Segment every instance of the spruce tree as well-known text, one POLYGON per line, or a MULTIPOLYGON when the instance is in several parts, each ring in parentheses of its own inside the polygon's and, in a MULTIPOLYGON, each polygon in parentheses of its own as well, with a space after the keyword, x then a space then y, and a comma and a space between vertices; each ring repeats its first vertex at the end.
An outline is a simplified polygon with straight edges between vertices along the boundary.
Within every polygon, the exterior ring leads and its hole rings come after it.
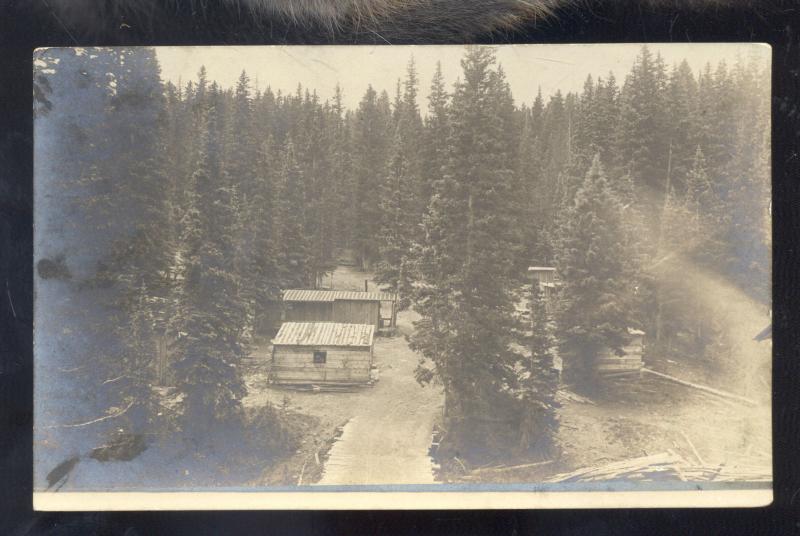
MULTIPOLYGON (((426 238, 419 261, 421 280, 414 304, 423 318, 415 324, 412 346, 434 363, 435 377, 443 382, 446 398, 446 424, 452 448, 497 448, 519 430, 504 429, 497 421, 505 421, 517 405, 512 390, 517 380, 514 365, 521 355, 511 345, 519 333, 520 324, 514 304, 519 283, 514 256, 509 207, 512 195, 513 173, 508 167, 512 163, 502 157, 507 148, 499 146, 507 127, 494 106, 507 98, 507 87, 494 70, 494 54, 487 48, 471 48, 462 60, 463 82, 457 83, 453 98, 449 157, 442 179, 436 182, 434 198, 426 222, 426 238)), ((418 377, 423 381, 432 379, 423 367, 418 377)))
POLYGON ((369 86, 356 111, 353 132, 353 161, 354 189, 352 201, 354 205, 354 233, 353 242, 362 268, 369 268, 378 258, 377 246, 374 235, 380 224, 379 188, 387 161, 388 141, 387 136, 391 119, 388 103, 388 95, 383 95, 379 98, 374 89, 369 86))
POLYGON ((595 370, 596 361, 603 351, 619 349, 624 343, 630 312, 628 305, 632 290, 624 276, 624 267, 627 253, 624 246, 622 206, 606 180, 599 156, 595 157, 559 231, 556 266, 563 282, 557 316, 565 380, 574 384, 576 388, 588 393, 595 393, 598 386, 595 370))
POLYGON ((449 96, 446 90, 440 62, 437 62, 437 66, 431 82, 428 98, 428 113, 425 119, 425 127, 423 135, 424 142, 421 149, 423 162, 421 166, 423 175, 419 195, 420 201, 425 204, 423 215, 427 210, 434 190, 433 183, 441 178, 447 155, 447 141, 450 137, 448 112, 449 96))
POLYGON ((557 454, 558 444, 556 439, 559 424, 557 411, 560 406, 556 398, 559 381, 558 372, 555 367, 555 359, 557 351, 557 340, 555 336, 555 327, 548 311, 544 292, 538 284, 533 283, 530 294, 530 336, 526 344, 531 356, 522 359, 519 364, 520 374, 520 382, 519 389, 523 403, 521 407, 520 430, 520 446, 524 449, 530 449, 546 459, 557 454))
POLYGON ((663 61, 658 54, 654 57, 648 46, 643 46, 631 72, 626 79, 621 96, 621 104, 620 129, 616 151, 618 156, 617 165, 621 167, 629 167, 632 176, 639 180, 636 186, 639 202, 645 204, 648 210, 656 213, 663 203, 666 186, 666 178, 670 164, 669 148, 674 141, 669 138, 665 100, 666 73, 663 61))
POLYGON ((228 430, 241 422, 242 410, 241 401, 246 391, 239 369, 240 361, 246 350, 242 342, 242 332, 246 319, 246 310, 240 296, 241 282, 236 270, 234 238, 238 232, 234 189, 220 159, 221 148, 216 107, 211 107, 202 132, 203 141, 196 170, 192 178, 192 203, 184 223, 183 250, 184 268, 180 301, 181 308, 176 320, 179 335, 174 365, 176 386, 182 394, 182 424, 186 438, 196 443, 223 441, 228 430))
POLYGON ((252 199, 249 216, 253 234, 252 247, 250 252, 256 310, 260 311, 271 301, 280 297, 280 282, 278 244, 278 238, 275 227, 275 211, 278 204, 276 197, 276 185, 281 164, 280 156, 271 135, 261 143, 256 156, 255 183, 252 188, 252 199))
POLYGON ((401 311, 409 305, 411 286, 411 262, 410 258, 413 236, 410 232, 416 223, 414 189, 416 185, 410 169, 409 156, 406 151, 407 145, 403 143, 400 124, 398 125, 387 175, 381 190, 381 228, 378 237, 380 244, 380 260, 376 266, 376 282, 387 287, 390 291, 398 294, 398 307, 401 311))
POLYGON ((280 272, 279 278, 282 288, 307 288, 313 285, 313 274, 310 237, 306 234, 305 185, 302 174, 296 158, 293 140, 288 139, 283 152, 283 161, 278 183, 275 212, 275 228, 278 243, 276 249, 279 258, 280 272))

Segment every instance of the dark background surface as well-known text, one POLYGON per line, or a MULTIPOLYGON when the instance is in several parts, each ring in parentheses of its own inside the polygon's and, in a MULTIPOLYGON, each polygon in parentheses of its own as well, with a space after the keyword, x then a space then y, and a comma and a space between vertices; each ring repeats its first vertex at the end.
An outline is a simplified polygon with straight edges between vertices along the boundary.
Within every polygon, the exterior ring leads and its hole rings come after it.
MULTIPOLYGON (((766 508, 733 510, 719 509, 683 510, 432 512, 287 512, 32 513, 32 176, 31 51, 39 46, 114 45, 327 43, 332 40, 323 34, 273 25, 254 25, 229 12, 210 7, 204 16, 194 16, 185 8, 158 23, 146 20, 112 20, 99 32, 87 34, 66 26, 48 11, 46 0, 0 0, 0 534, 51 534, 56 535, 123 534, 127 535, 252 533, 347 534, 522 534, 546 532, 595 535, 624 533, 779 534, 800 533, 800 453, 798 419, 800 412, 800 346, 797 333, 800 328, 800 291, 798 287, 800 230, 800 4, 774 1, 754 7, 695 9, 691 0, 676 8, 653 8, 632 2, 595 1, 558 12, 557 18, 511 32, 475 37, 476 43, 661 42, 758 41, 773 45, 773 83, 774 363, 773 382, 774 472, 775 504, 766 508)), ((423 42, 399 31, 389 39, 394 43, 454 41, 426 28, 423 42)), ((376 35, 340 36, 336 43, 383 43, 376 35)))

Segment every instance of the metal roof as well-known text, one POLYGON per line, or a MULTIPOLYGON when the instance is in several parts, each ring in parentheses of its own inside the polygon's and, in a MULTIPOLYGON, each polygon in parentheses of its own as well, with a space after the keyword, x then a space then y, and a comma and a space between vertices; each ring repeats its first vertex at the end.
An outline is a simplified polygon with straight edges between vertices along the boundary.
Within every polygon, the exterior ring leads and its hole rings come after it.
POLYGON ((555 271, 556 269, 555 267, 535 266, 529 266, 527 271, 555 271))
POLYGON ((294 302, 332 302, 335 300, 360 301, 393 301, 395 298, 392 293, 384 292, 375 292, 332 290, 317 290, 295 289, 283 290, 283 301, 294 302))
POLYGON ((275 337, 272 341, 273 345, 331 346, 346 346, 369 347, 373 344, 374 326, 365 324, 354 324, 319 322, 284 322, 275 337))

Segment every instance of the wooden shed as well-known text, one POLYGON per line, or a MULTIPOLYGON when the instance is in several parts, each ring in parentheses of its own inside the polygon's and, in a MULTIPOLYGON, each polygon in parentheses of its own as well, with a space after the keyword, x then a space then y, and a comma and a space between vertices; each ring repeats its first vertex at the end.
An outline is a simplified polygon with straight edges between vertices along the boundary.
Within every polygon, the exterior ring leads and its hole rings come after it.
POLYGON ((395 326, 396 313, 395 297, 392 293, 333 290, 318 290, 290 289, 283 292, 284 322, 330 322, 373 325, 377 330, 386 325, 395 326), (386 304, 382 311, 382 303, 386 304))
POLYGON ((615 377, 633 375, 640 375, 643 366, 644 366, 642 358, 644 345, 643 340, 645 333, 641 330, 630 328, 626 329, 628 333, 627 344, 617 352, 610 350, 605 350, 599 357, 596 364, 598 374, 605 377, 615 377))
POLYGON ((530 266, 528 269, 529 274, 537 281, 541 284, 549 284, 554 285, 556 282, 556 271, 555 267, 539 266, 530 266))
POLYGON ((298 385, 307 384, 328 385, 332 384, 345 385, 369 383, 373 354, 373 342, 375 329, 373 325, 324 322, 285 322, 273 340, 272 359, 270 381, 279 384, 298 385))
POLYGON ((532 279, 532 284, 538 284, 544 295, 546 302, 546 308, 548 313, 552 313, 552 299, 555 294, 557 287, 561 284, 554 267, 542 266, 529 266, 528 272, 532 279))

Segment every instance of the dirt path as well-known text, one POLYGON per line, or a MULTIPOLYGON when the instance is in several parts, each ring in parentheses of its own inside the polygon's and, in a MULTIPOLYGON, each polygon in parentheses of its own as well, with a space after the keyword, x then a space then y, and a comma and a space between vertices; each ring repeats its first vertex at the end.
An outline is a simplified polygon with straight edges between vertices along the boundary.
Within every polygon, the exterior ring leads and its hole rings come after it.
MULTIPOLYGON (((380 371, 379 381, 373 388, 368 401, 359 407, 344 429, 342 436, 332 447, 319 484, 404 484, 433 483, 432 463, 428 453, 434 420, 441 408, 442 398, 438 389, 420 386, 414 378, 413 372, 418 360, 417 355, 409 349, 403 335, 376 340, 375 361, 380 371)), ((400 330, 408 331, 413 313, 405 312, 398 316, 400 330)))
MULTIPOLYGON (((327 459, 321 457, 322 475, 317 484, 329 485, 433 483, 432 462, 428 455, 434 420, 441 410, 443 399, 440 387, 421 387, 413 377, 419 356, 410 349, 403 335, 412 331, 412 323, 419 315, 406 310, 398 315, 399 333, 392 337, 375 337, 374 362, 378 369, 378 381, 373 385, 346 392, 307 392, 276 389, 256 378, 252 379, 250 392, 245 403, 251 407, 268 403, 316 418, 318 422, 314 435, 302 449, 306 471, 317 462, 314 453, 320 449, 325 438, 331 437, 336 429, 344 425, 341 435, 328 452, 327 459)), ((364 280, 371 275, 341 266, 334 274, 333 287, 341 289, 363 290, 364 280)), ((315 483, 306 477, 303 484, 315 483)))

